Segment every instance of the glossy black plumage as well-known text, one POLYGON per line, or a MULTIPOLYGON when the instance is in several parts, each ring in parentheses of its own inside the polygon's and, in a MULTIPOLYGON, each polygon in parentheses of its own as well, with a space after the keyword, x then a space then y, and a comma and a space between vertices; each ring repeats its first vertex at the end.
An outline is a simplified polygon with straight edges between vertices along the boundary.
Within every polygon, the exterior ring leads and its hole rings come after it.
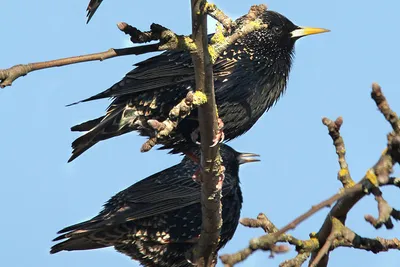
POLYGON ((87 8, 87 23, 89 23, 89 22, 102 2, 104 0, 90 0, 90 1, 87 8))
MULTIPOLYGON (((200 185, 190 178, 199 166, 186 156, 179 164, 151 176, 137 183, 115 195, 104 205, 104 209, 95 217, 88 221, 64 228, 55 240, 68 239, 53 246, 50 253, 56 253, 63 250, 80 250, 93 249, 112 246, 117 250, 139 261, 145 266, 172 267, 192 266, 186 260, 184 255, 196 242, 200 233, 201 222, 200 185)), ((239 164, 258 160, 254 158, 255 154, 243 154, 237 152, 227 145, 221 145, 221 155, 226 169, 222 192, 223 222, 220 241, 218 249, 225 245, 232 237, 238 224, 242 202, 242 195, 238 178, 239 164)))
MULTIPOLYGON (((230 140, 248 131, 261 116, 267 110, 276 102, 285 90, 288 77, 292 62, 295 41, 302 36, 314 33, 292 34, 296 31, 304 29, 295 25, 285 17, 278 13, 271 11, 266 11, 261 18, 269 27, 252 32, 232 45, 219 57, 214 65, 215 91, 219 115, 225 125, 224 130, 226 140, 230 140)), ((195 84, 194 71, 190 54, 183 51, 168 51, 159 55, 136 64, 136 68, 130 72, 120 81, 107 90, 80 102, 110 97, 115 98, 104 116, 72 127, 71 131, 89 131, 72 143, 73 153, 69 161, 73 160, 97 142, 135 130, 145 136, 154 136, 154 131, 148 129, 147 120, 154 119, 161 121, 166 119, 171 108, 184 98, 189 90, 195 90, 195 84)), ((173 148, 175 152, 184 150, 185 145, 192 143, 190 135, 198 126, 196 109, 190 115, 184 119, 170 137, 162 141, 163 148, 173 148)), ((237 22, 239 26, 242 20, 238 18, 237 22)))

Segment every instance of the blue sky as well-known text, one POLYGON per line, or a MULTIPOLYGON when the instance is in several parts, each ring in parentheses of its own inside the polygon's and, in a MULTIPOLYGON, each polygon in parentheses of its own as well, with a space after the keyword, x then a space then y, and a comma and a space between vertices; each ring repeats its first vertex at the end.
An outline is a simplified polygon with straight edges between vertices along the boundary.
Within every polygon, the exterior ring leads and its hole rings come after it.
MULTIPOLYGON (((336 179, 338 167, 335 151, 326 129, 321 122, 323 115, 333 119, 340 115, 344 117, 342 132, 347 148, 348 163, 354 179, 359 180, 370 166, 375 163, 385 145, 389 125, 379 113, 370 97, 370 85, 374 80, 380 83, 393 108, 400 113, 399 54, 398 13, 400 3, 389 1, 379 3, 368 1, 361 3, 340 0, 331 2, 313 0, 293 1, 271 0, 266 3, 270 8, 285 15, 298 25, 322 27, 332 29, 330 33, 301 39, 296 45, 296 55, 287 92, 274 108, 262 117, 249 133, 229 143, 237 150, 262 154, 262 162, 245 165, 240 172, 244 197, 242 217, 256 217, 259 212, 264 212, 279 228, 314 204, 338 191, 340 184, 336 179)), ((138 151, 144 139, 133 133, 107 141, 95 146, 71 164, 66 163, 71 151, 70 144, 78 135, 69 131, 70 126, 103 114, 109 102, 104 100, 66 108, 65 105, 106 89, 132 69, 132 64, 150 55, 126 57, 35 72, 16 81, 13 86, 0 91, 0 124, 2 128, 0 142, 0 208, 2 212, 0 223, 0 246, 2 266, 58 266, 137 266, 129 258, 110 249, 79 252, 66 252, 55 255, 49 255, 51 240, 62 227, 87 219, 97 214, 102 204, 114 194, 137 181, 178 162, 180 158, 156 150, 143 154, 138 151)), ((153 21, 182 34, 190 33, 189 1, 105 0, 89 25, 85 24, 85 10, 88 0, 53 1, 47 0, 6 0, 1 3, 2 14, 0 18, 1 31, 0 68, 10 67, 15 64, 40 61, 101 51, 126 46, 128 38, 115 27, 117 22, 125 21, 141 29, 147 29, 153 21)), ((377 255, 352 249, 340 248, 331 253, 330 266, 398 266, 399 252, 394 251, 377 255)), ((399 237, 399 224, 395 223, 395 230, 374 229, 363 220, 364 214, 378 214, 373 197, 366 197, 350 213, 346 224, 362 236, 399 237)), ((260 229, 249 229, 239 226, 234 238, 220 253, 230 253, 246 246, 249 239, 262 234, 260 229)), ((268 259, 269 253, 257 252, 241 266, 274 266, 295 255, 293 246, 290 253, 268 259)), ((326 208, 291 232, 298 238, 307 238, 309 233, 318 230, 328 211, 326 208)), ((237 17, 247 12, 254 1, 232 1, 216 0, 217 4, 230 15, 237 17)), ((393 188, 384 188, 384 196, 393 205, 399 203, 398 191, 393 188)))

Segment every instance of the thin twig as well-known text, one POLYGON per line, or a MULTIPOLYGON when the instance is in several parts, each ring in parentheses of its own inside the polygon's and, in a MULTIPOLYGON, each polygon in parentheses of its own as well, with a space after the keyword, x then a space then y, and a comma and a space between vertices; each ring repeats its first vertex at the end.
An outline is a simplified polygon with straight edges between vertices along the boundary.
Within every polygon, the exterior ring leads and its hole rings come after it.
POLYGON ((253 5, 250 9, 248 13, 244 18, 240 26, 234 30, 232 34, 225 37, 222 31, 217 31, 211 40, 212 46, 209 47, 212 62, 215 62, 221 53, 227 49, 230 45, 234 43, 240 38, 252 32, 263 28, 267 29, 268 25, 264 24, 260 17, 267 9, 266 5, 260 4, 262 5, 253 5))
POLYGON ((157 120, 148 120, 147 124, 151 127, 157 132, 156 136, 150 138, 142 145, 141 152, 147 152, 153 147, 161 140, 169 137, 173 130, 175 130, 179 123, 181 121, 190 114, 192 110, 198 107, 206 102, 206 96, 200 91, 196 91, 194 94, 191 90, 185 98, 180 103, 173 107, 169 113, 169 117, 165 120, 161 122, 157 120))
MULTIPOLYGON (((251 239, 248 247, 233 254, 228 255, 228 254, 220 256, 221 261, 225 264, 233 265, 244 260, 249 256, 255 251, 259 249, 266 250, 269 248, 273 247, 275 243, 279 241, 281 242, 285 241, 291 243, 295 245, 300 245, 301 242, 298 241, 289 235, 284 235, 286 231, 293 229, 302 222, 323 208, 331 206, 335 202, 341 199, 354 194, 357 193, 363 192, 363 187, 360 183, 350 188, 344 189, 340 192, 314 206, 308 211, 298 217, 278 231, 274 231, 274 233, 265 235, 251 239)), ((262 222, 255 222, 251 220, 248 219, 240 221, 255 226, 262 225, 262 222)), ((273 224, 271 229, 276 230, 273 224)), ((261 226, 264 227, 269 228, 266 226, 261 226)))
POLYGON ((11 86, 13 81, 22 76, 34 71, 48 68, 57 67, 73 64, 98 60, 102 61, 114 57, 130 55, 138 55, 157 51, 181 49, 191 51, 196 48, 194 44, 190 38, 180 35, 175 34, 170 30, 158 24, 152 24, 150 32, 142 32, 131 26, 123 22, 117 24, 118 28, 125 33, 131 35, 131 41, 138 43, 148 42, 154 40, 159 40, 160 43, 120 49, 114 49, 112 48, 103 52, 54 60, 42 62, 16 65, 7 69, 0 70, 0 88, 11 86))
POLYGON ((387 101, 385 96, 383 94, 380 85, 376 83, 372 83, 372 89, 371 96, 374 101, 385 118, 391 125, 396 134, 400 134, 400 123, 399 119, 397 115, 390 107, 387 101))
POLYGON ((48 68, 59 67, 83 62, 96 61, 102 61, 107 59, 121 56, 132 55, 138 55, 151 52, 159 51, 159 44, 151 44, 142 46, 119 49, 114 49, 112 48, 106 51, 92 54, 71 57, 48 61, 32 63, 15 65, 10 68, 6 69, 0 69, 0 88, 3 88, 7 86, 11 86, 13 81, 20 77, 24 76, 31 72, 48 68))
POLYGON ((333 121, 327 118, 323 118, 322 121, 325 126, 327 126, 330 135, 333 141, 338 156, 338 160, 340 168, 338 174, 338 178, 341 182, 344 188, 349 188, 355 184, 351 177, 348 165, 345 157, 346 151, 345 145, 343 139, 340 134, 340 129, 343 123, 343 119, 344 118, 340 117, 333 121))
POLYGON ((310 257, 311 253, 312 252, 305 252, 301 253, 298 253, 298 255, 292 259, 288 260, 285 261, 280 264, 279 267, 299 267, 310 257))
POLYGON ((391 219, 391 214, 393 209, 382 196, 382 193, 379 188, 374 188, 372 192, 373 193, 378 204, 378 210, 379 214, 377 219, 375 218, 371 215, 365 215, 365 220, 368 222, 377 229, 378 229, 384 224, 387 229, 391 229, 394 227, 393 223, 391 219))
POLYGON ((207 3, 205 7, 205 11, 208 15, 216 20, 220 23, 222 24, 222 25, 229 34, 233 28, 237 25, 236 24, 230 17, 223 13, 223 11, 219 9, 216 5, 211 3, 207 3))

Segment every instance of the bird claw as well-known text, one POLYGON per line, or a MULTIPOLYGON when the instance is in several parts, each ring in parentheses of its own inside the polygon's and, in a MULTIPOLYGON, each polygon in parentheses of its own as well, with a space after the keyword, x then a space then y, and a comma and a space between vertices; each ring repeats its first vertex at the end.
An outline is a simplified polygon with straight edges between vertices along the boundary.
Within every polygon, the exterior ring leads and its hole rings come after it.
POLYGON ((209 147, 214 147, 218 144, 222 143, 224 141, 225 137, 225 135, 223 131, 221 130, 220 129, 216 136, 213 140, 213 144, 209 147))
POLYGON ((201 175, 200 177, 201 173, 201 167, 199 167, 192 176, 193 181, 198 182, 196 183, 200 183, 201 181, 201 175))
POLYGON ((223 119, 218 118, 218 131, 214 139, 213 140, 213 144, 209 147, 214 147, 218 144, 222 143, 224 141, 225 137, 225 135, 223 131, 224 124, 222 120, 223 119))
POLYGON ((198 127, 197 129, 192 132, 191 134, 191 138, 193 142, 197 145, 198 145, 202 144, 198 141, 197 140, 199 137, 199 131, 200 131, 198 127))
MULTIPOLYGON (((219 144, 223 142, 225 138, 225 135, 223 131, 224 124, 222 120, 223 119, 218 118, 218 130, 216 135, 214 139, 213 140, 213 144, 209 147, 214 147, 219 144)), ((199 137, 199 133, 200 131, 198 127, 197 129, 192 132, 191 135, 191 140, 197 145, 201 145, 201 142, 198 141, 199 137)))
POLYGON ((219 176, 219 180, 217 184, 217 190, 222 190, 223 184, 223 182, 225 178, 225 167, 223 166, 221 166, 221 174, 219 176))

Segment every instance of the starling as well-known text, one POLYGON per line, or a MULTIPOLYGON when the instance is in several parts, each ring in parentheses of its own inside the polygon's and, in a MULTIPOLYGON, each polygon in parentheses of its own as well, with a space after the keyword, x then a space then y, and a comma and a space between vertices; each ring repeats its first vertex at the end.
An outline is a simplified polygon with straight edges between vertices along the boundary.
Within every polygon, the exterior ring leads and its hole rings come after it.
MULTIPOLYGON (((248 131, 263 114, 278 100, 285 90, 294 53, 294 44, 300 38, 307 35, 322 33, 328 31, 320 28, 298 27, 280 13, 267 11, 262 14, 261 19, 269 26, 250 33, 227 48, 216 61, 213 67, 215 92, 219 116, 224 123, 225 140, 228 141, 248 131)), ((89 131, 72 143, 73 152, 69 161, 73 160, 96 143, 106 139, 133 131, 137 131, 142 135, 151 137, 155 135, 154 130, 149 130, 147 120, 152 120, 164 121, 173 107, 186 97, 187 93, 196 89, 195 82, 194 69, 190 53, 183 51, 168 51, 136 64, 136 68, 131 71, 120 81, 107 90, 84 100, 72 104, 110 97, 114 98, 105 115, 72 127, 71 131, 89 131)), ((173 151, 182 152, 188 144, 192 143, 191 135, 198 127, 197 108, 190 115, 181 121, 167 140, 160 140, 161 149, 173 149, 173 151)), ((237 26, 242 23, 243 17, 236 20, 237 26)))
POLYGON ((89 22, 96 11, 102 2, 104 0, 90 0, 90 1, 87 8, 87 23, 89 23, 89 22))
MULTIPOLYGON (((113 196, 104 206, 103 210, 95 217, 87 221, 67 227, 58 232, 60 236, 53 241, 68 239, 51 247, 51 254, 62 251, 83 250, 94 249, 112 246, 118 251, 125 254, 138 261, 145 266, 174 267, 193 266, 185 259, 185 253, 190 251, 196 243, 200 235, 202 219, 201 210, 201 185, 190 178, 198 166, 190 158, 185 157, 180 163, 144 179, 113 196)), ((220 150, 225 170, 225 177, 222 190, 222 214, 223 222, 218 250, 226 244, 233 236, 237 227, 243 200, 238 177, 239 165, 244 163, 258 161, 256 154, 248 153, 240 153, 228 146, 221 144, 220 150)), ((193 154, 199 154, 198 148, 193 154)))

